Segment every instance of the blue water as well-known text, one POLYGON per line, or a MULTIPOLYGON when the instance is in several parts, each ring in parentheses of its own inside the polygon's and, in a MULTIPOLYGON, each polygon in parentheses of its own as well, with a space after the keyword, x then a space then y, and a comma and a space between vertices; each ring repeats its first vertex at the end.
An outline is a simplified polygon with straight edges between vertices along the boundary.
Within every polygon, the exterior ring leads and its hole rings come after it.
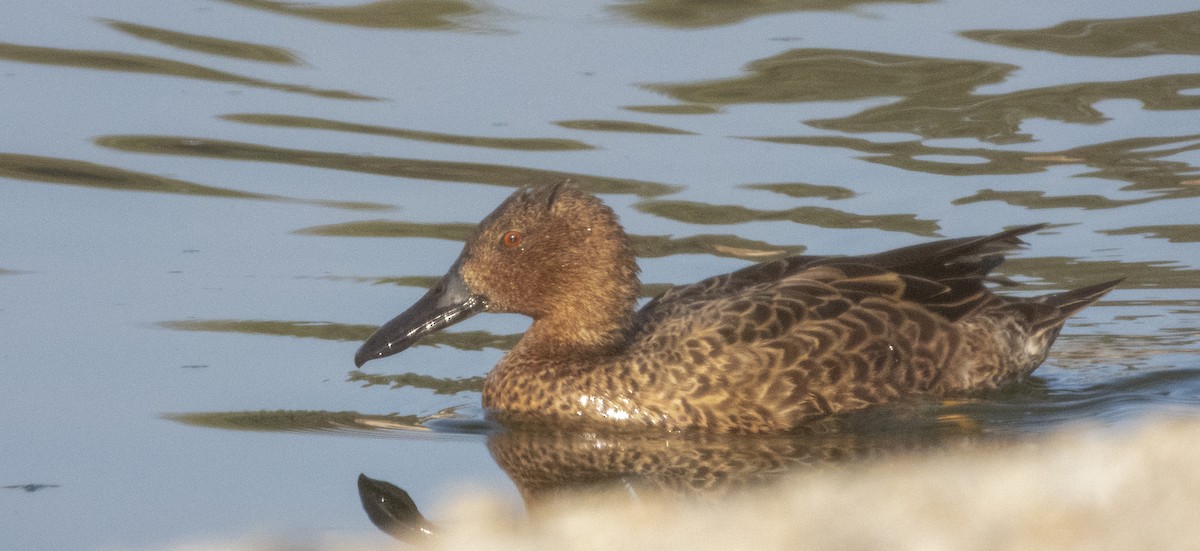
POLYGON ((387 539, 364 519, 353 484, 359 471, 396 482, 432 511, 463 487, 489 487, 519 503, 518 489, 492 458, 470 378, 483 376, 527 322, 517 316, 478 316, 452 330, 466 335, 352 370, 357 340, 413 302, 459 253, 461 235, 520 184, 572 177, 602 194, 642 245, 642 280, 648 284, 682 283, 745 266, 753 252, 865 253, 937 237, 982 234, 1019 223, 1051 222, 1003 271, 1034 294, 1127 275, 1127 283, 1071 322, 1037 378, 1019 389, 958 404, 925 404, 904 412, 930 447, 946 432, 1018 437, 1078 422, 1121 423, 1150 413, 1193 412, 1200 404, 1200 223, 1200 65, 1195 6, 1190 2, 826 2, 819 8, 695 7, 668 2, 621 3, 439 2, 416 14, 407 2, 292 4, 260 0, 177 2, 22 2, 6 7, 0 26, 0 78, 5 99, 0 137, 0 328, 9 344, 0 350, 0 487, 0 536, 0 549, 137 548, 267 534, 307 541, 333 536, 387 539), (417 424, 438 430, 372 429, 382 421, 410 424, 438 414, 459 420, 417 424), (390 376, 425 375, 398 388, 390 376))

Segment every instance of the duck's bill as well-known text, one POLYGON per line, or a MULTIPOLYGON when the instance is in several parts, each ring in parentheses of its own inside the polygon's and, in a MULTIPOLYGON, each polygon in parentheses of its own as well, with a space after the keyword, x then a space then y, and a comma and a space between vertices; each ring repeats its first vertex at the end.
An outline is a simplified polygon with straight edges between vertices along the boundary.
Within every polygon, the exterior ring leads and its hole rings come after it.
POLYGON ((406 349, 422 337, 459 322, 483 310, 487 306, 484 297, 471 293, 457 269, 453 269, 444 276, 420 299, 407 310, 377 329, 361 346, 355 356, 355 363, 358 368, 368 361, 396 354, 406 349))

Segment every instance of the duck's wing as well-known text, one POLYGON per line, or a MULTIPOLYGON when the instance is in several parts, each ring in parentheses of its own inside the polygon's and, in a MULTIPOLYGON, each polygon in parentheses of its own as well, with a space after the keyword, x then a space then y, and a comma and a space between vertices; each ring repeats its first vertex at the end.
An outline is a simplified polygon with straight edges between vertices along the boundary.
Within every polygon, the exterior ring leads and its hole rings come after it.
POLYGON ((791 427, 806 419, 881 403, 913 389, 932 388, 944 374, 940 367, 951 347, 944 335, 952 331, 952 322, 998 299, 984 288, 981 277, 956 278, 940 282, 903 274, 867 264, 829 262, 808 267, 779 280, 743 288, 739 292, 702 301, 667 302, 658 306, 632 337, 628 355, 631 372, 644 373, 645 385, 666 381, 656 392, 669 393, 682 410, 672 412, 694 425, 733 426, 735 430, 757 430, 761 427, 791 427))
POLYGON ((834 320, 852 308, 872 300, 876 310, 880 304, 897 305, 899 309, 888 308, 888 312, 901 310, 951 323, 997 299, 985 286, 983 276, 973 275, 933 280, 856 262, 852 257, 837 261, 824 260, 772 281, 742 287, 733 292, 709 296, 704 300, 672 300, 647 305, 640 314, 643 334, 673 335, 681 342, 705 332, 721 333, 726 343, 754 347, 756 340, 768 340, 803 330, 806 324, 815 325, 834 320))
MULTIPOLYGON (((746 267, 731 273, 712 277, 692 284, 673 287, 651 301, 638 313, 643 324, 692 303, 702 303, 739 295, 750 289, 772 285, 821 265, 862 265, 880 268, 898 275, 917 278, 906 285, 929 289, 921 282, 936 282, 969 295, 980 291, 989 273, 1004 260, 1003 254, 1024 244, 1019 236, 1044 228, 1046 223, 1018 227, 991 235, 941 240, 868 255, 848 257, 807 255, 791 257, 746 267)), ((938 294, 938 301, 949 299, 948 295, 938 294)))
MULTIPOLYGON (((782 280, 773 291, 784 296, 811 291, 814 283, 820 283, 828 288, 823 294, 826 300, 854 305, 870 299, 883 299, 890 302, 917 308, 936 315, 948 322, 953 322, 975 311, 996 297, 984 285, 984 275, 971 274, 931 279, 891 270, 874 265, 856 262, 857 259, 842 259, 810 265, 803 270, 782 280)), ((818 319, 828 319, 837 315, 835 310, 818 319)))
POLYGON ((654 318, 665 309, 672 309, 685 304, 696 302, 703 302, 735 295, 749 288, 778 281, 813 262, 835 258, 826 256, 795 256, 769 262, 751 265, 733 272, 712 277, 690 284, 673 286, 646 304, 638 314, 645 318, 654 318))

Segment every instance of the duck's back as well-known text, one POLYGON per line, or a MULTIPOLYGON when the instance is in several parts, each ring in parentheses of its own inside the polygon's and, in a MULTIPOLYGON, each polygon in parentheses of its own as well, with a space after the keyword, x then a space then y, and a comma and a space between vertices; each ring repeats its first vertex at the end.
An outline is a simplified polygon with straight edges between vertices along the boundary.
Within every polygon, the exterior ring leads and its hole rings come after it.
POLYGON ((673 425, 703 427, 714 430, 761 431, 789 428, 819 416, 866 407, 916 393, 943 395, 995 388, 1023 378, 1041 363, 1065 319, 1109 290, 1116 282, 1030 300, 995 296, 984 286, 988 272, 1002 260, 1001 252, 1021 244, 1017 236, 1041 227, 1031 226, 985 237, 948 240, 862 257, 796 257, 759 265, 668 291, 639 311, 638 328, 622 363, 647 406, 667 408, 660 413, 673 425))

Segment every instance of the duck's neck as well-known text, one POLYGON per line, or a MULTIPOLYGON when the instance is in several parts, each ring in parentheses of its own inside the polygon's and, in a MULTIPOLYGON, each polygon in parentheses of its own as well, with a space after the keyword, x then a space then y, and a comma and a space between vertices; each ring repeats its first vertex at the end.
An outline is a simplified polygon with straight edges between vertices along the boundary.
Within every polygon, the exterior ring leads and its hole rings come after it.
POLYGON ((573 315, 549 316, 535 319, 520 341, 521 352, 530 353, 545 357, 574 358, 603 358, 622 350, 631 332, 635 315, 632 305, 625 305, 619 310, 614 310, 607 313, 578 311, 573 315))
POLYGON ((604 368, 622 364, 619 356, 625 352, 634 327, 637 281, 634 275, 631 280, 625 279, 626 288, 620 293, 600 293, 614 301, 577 301, 575 308, 558 308, 536 317, 519 342, 488 374, 483 389, 483 406, 506 420, 537 419, 549 416, 565 416, 573 420, 585 413, 594 414, 596 408, 581 410, 589 401, 603 395, 596 382, 603 379, 604 368), (584 302, 592 307, 583 308, 584 302))
POLYGON ((635 254, 627 237, 613 221, 610 235, 590 235, 590 251, 557 268, 560 278, 556 283, 554 292, 546 293, 542 309, 532 314, 534 321, 520 342, 522 348, 534 354, 564 357, 601 357, 622 350, 632 331, 636 315, 635 309, 640 290, 635 254))

